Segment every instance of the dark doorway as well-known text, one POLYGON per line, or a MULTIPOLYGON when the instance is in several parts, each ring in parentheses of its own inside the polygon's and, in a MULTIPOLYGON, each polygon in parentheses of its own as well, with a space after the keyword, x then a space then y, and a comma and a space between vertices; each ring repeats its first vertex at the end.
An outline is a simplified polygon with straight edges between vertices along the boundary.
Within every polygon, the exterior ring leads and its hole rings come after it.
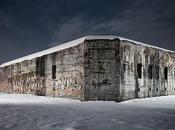
POLYGON ((43 57, 38 57, 36 60, 36 75, 41 76, 45 76, 45 56, 41 56, 43 57))
POLYGON ((168 78, 168 67, 165 67, 164 70, 164 79, 167 80, 168 78))
POLYGON ((137 72, 138 78, 140 78, 141 80, 142 76, 142 65, 143 64, 139 63, 137 65, 137 72))
POLYGON ((52 65, 52 79, 56 79, 56 65, 52 65))

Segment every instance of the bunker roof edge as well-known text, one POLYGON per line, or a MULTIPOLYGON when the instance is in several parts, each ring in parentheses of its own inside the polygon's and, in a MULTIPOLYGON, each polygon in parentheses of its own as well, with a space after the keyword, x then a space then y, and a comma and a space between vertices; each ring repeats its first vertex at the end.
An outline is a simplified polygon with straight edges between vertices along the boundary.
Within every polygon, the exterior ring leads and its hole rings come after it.
POLYGON ((121 41, 125 41, 133 43, 133 44, 145 46, 157 49, 164 51, 171 52, 171 53, 175 53, 175 51, 170 51, 172 50, 165 49, 155 46, 147 44, 133 40, 129 39, 114 35, 91 35, 83 37, 64 43, 48 49, 35 53, 29 55, 16 59, 12 60, 8 62, 6 62, 0 65, 0 67, 4 67, 9 65, 21 62, 27 60, 29 60, 39 57, 49 54, 62 50, 72 47, 76 46, 82 43, 86 40, 101 40, 106 39, 110 40, 119 39, 121 41))

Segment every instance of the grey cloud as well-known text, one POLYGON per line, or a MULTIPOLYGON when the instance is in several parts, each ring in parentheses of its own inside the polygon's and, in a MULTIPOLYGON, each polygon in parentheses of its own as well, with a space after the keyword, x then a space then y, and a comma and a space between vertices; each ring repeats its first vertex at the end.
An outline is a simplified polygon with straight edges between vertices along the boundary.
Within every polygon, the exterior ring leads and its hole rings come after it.
POLYGON ((93 18, 93 19, 88 17, 76 16, 64 23, 60 25, 55 29, 54 33, 54 37, 57 41, 61 42, 75 38, 85 35, 94 34, 112 34, 119 35, 133 39, 156 45, 159 46, 171 49, 172 47, 172 41, 175 41, 174 37, 172 35, 175 31, 174 27, 172 27, 173 22, 167 18, 171 18, 174 14, 174 10, 173 12, 172 8, 167 8, 166 6, 168 3, 162 0, 153 2, 144 0, 140 1, 141 0, 136 0, 136 1, 132 3, 128 3, 125 8, 120 11, 119 15, 115 16, 115 15, 107 20, 101 21, 97 19, 93 18), (162 6, 157 6, 160 4, 162 6), (162 11, 161 13, 158 11, 162 11), (169 33, 171 32, 172 34, 169 33))
POLYGON ((61 25, 59 25, 58 30, 57 28, 54 32, 54 36, 53 37, 57 40, 64 41, 64 40, 79 36, 84 30, 84 26, 88 25, 87 24, 81 17, 82 16, 78 16, 76 17, 75 17, 71 19, 65 23, 61 25))

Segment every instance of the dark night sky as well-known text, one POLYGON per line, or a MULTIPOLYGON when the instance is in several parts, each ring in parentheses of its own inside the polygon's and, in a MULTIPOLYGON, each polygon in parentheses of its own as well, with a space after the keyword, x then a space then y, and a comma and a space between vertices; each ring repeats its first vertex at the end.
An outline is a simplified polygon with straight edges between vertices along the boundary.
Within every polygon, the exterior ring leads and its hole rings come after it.
POLYGON ((173 50, 175 50, 175 0, 0 0, 0 64, 7 61, 48 48, 55 45, 74 39, 87 35, 100 34, 106 34, 117 35, 136 40, 144 42, 161 47, 173 50))

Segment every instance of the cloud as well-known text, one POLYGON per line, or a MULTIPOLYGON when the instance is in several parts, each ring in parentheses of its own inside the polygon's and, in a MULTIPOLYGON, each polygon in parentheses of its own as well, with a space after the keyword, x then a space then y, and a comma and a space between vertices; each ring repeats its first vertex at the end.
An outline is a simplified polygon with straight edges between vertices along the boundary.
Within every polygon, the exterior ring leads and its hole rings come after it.
POLYGON ((124 27, 127 23, 127 21, 120 21, 116 22, 116 19, 113 19, 109 21, 100 21, 97 19, 93 19, 85 17, 83 15, 79 15, 70 19, 64 23, 58 25, 55 29, 53 33, 53 41, 58 41, 58 43, 54 43, 50 45, 52 46, 56 44, 74 39, 87 35, 103 34, 116 34, 116 29, 117 31, 119 33, 123 32, 124 34, 127 30, 127 28, 121 28, 124 27))
POLYGON ((63 41, 68 40, 75 37, 75 38, 82 34, 82 32, 86 31, 85 30, 85 26, 89 26, 87 24, 89 23, 85 23, 85 21, 80 17, 82 16, 78 16, 76 17, 75 17, 71 19, 65 23, 62 24, 58 26, 56 30, 54 30, 54 34, 53 38, 56 40, 58 40, 62 42, 63 41))
MULTIPOLYGON (((171 4, 175 3, 171 0, 167 1, 159 0, 160 1, 139 0, 135 0, 135 1, 131 3, 130 1, 126 2, 125 6, 119 12, 115 12, 118 14, 116 16, 114 12, 111 18, 105 19, 102 20, 94 17, 87 17, 86 14, 77 15, 57 26, 54 31, 53 39, 59 43, 77 38, 85 35, 102 34, 112 34, 119 35, 133 39, 145 42, 162 47, 168 48, 171 49, 172 47, 175 49, 175 45, 172 45, 172 41, 175 41, 175 39, 173 35, 175 33, 174 22, 173 22, 175 18, 173 18, 175 9, 172 8, 171 4)), ((51 45, 55 45, 55 42, 54 44, 51 45)))

